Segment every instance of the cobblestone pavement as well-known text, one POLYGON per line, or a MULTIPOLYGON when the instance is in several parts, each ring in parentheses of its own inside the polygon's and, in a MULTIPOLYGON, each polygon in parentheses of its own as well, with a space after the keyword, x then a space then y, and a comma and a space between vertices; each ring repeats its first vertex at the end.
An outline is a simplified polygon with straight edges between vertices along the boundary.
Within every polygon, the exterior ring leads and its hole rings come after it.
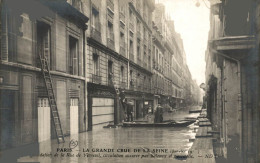
MULTIPOLYGON (((24 156, 19 158, 17 162, 54 162, 52 163, 61 162, 71 163, 78 162, 182 162, 184 161, 174 158, 181 153, 187 153, 188 149, 193 145, 188 139, 194 139, 195 135, 194 129, 195 127, 193 124, 188 127, 178 128, 125 128, 121 127, 113 128, 109 128, 91 131, 70 136, 65 138, 65 144, 57 144, 55 139, 43 142, 39 144, 39 152, 38 156, 24 156), (69 148, 73 148, 70 152, 69 148)), ((164 120, 171 119, 180 119, 186 117, 197 117, 199 114, 189 114, 187 109, 183 109, 183 110, 171 113, 164 113, 164 120)))

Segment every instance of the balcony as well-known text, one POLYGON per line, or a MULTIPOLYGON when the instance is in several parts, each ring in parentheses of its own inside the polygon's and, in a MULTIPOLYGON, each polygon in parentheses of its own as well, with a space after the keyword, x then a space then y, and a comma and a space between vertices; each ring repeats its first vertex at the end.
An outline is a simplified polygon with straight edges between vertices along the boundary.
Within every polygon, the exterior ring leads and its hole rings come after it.
POLYGON ((97 41, 101 42, 101 37, 100 28, 100 24, 99 22, 96 26, 92 26, 91 29, 91 37, 97 41))
POLYGON ((107 0, 107 6, 113 13, 114 11, 114 4, 112 0, 107 0))
POLYGON ((230 57, 232 58, 239 59, 244 58, 248 53, 243 52, 240 50, 246 50, 248 51, 256 46, 255 41, 256 43, 256 38, 253 36, 225 36, 227 37, 217 38, 219 39, 210 40, 209 43, 211 50, 218 51, 222 52, 223 53, 227 52, 226 54, 230 57), (236 53, 227 53, 230 51, 235 50, 238 52, 236 53))
POLYGON ((101 84, 101 76, 94 74, 92 74, 92 83, 101 84))
POLYGON ((112 37, 108 38, 107 39, 107 47, 108 47, 113 50, 115 50, 115 47, 114 38, 112 37))

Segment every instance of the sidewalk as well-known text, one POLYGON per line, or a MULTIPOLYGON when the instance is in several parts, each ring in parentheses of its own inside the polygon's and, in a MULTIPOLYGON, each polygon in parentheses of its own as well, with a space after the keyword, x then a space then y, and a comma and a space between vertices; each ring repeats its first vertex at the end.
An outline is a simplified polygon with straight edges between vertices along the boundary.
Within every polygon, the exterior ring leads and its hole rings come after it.
POLYGON ((212 134, 208 132, 212 131, 211 123, 209 121, 206 117, 206 110, 202 110, 202 111, 199 117, 198 116, 199 123, 199 127, 195 137, 194 143, 193 144, 189 151, 189 154, 193 156, 193 158, 189 158, 187 159, 187 163, 216 163, 215 158, 213 150, 212 134))

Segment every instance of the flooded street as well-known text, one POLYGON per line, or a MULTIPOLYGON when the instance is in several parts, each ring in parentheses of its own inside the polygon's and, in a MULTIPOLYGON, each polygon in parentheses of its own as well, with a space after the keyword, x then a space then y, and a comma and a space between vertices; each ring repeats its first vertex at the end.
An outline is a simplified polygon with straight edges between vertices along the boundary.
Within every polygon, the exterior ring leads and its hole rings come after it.
MULTIPOLYGON (((27 156, 22 157, 18 160, 20 161, 58 162, 65 162, 69 163, 74 162, 103 162, 107 161, 112 162, 138 162, 141 160, 144 162, 156 162, 160 161, 167 162, 183 162, 175 158, 175 155, 181 153, 187 153, 188 149, 192 146, 192 141, 189 139, 195 139, 194 124, 187 127, 183 127, 147 128, 143 127, 137 128, 125 128, 121 127, 113 128, 109 128, 91 131, 70 136, 65 138, 65 144, 58 145, 55 138, 51 141, 46 141, 39 144, 39 156, 35 156, 31 157, 27 156), (73 148, 71 152, 65 149, 73 148)), ((172 113, 164 112, 164 120, 174 119, 175 120, 181 119, 185 117, 197 117, 199 113, 189 114, 189 107, 172 113)), ((197 106, 192 109, 198 108, 197 106)))

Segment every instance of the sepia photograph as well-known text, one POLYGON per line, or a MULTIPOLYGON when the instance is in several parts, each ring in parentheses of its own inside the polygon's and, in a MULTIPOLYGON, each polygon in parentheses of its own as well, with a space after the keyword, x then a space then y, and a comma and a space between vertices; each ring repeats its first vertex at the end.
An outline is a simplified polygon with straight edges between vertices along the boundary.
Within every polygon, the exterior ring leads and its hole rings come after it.
POLYGON ((260 12, 260 0, 0 0, 0 157, 0 163, 26 162, 49 163, 168 163, 260 163, 260 104, 259 100, 260 12))

